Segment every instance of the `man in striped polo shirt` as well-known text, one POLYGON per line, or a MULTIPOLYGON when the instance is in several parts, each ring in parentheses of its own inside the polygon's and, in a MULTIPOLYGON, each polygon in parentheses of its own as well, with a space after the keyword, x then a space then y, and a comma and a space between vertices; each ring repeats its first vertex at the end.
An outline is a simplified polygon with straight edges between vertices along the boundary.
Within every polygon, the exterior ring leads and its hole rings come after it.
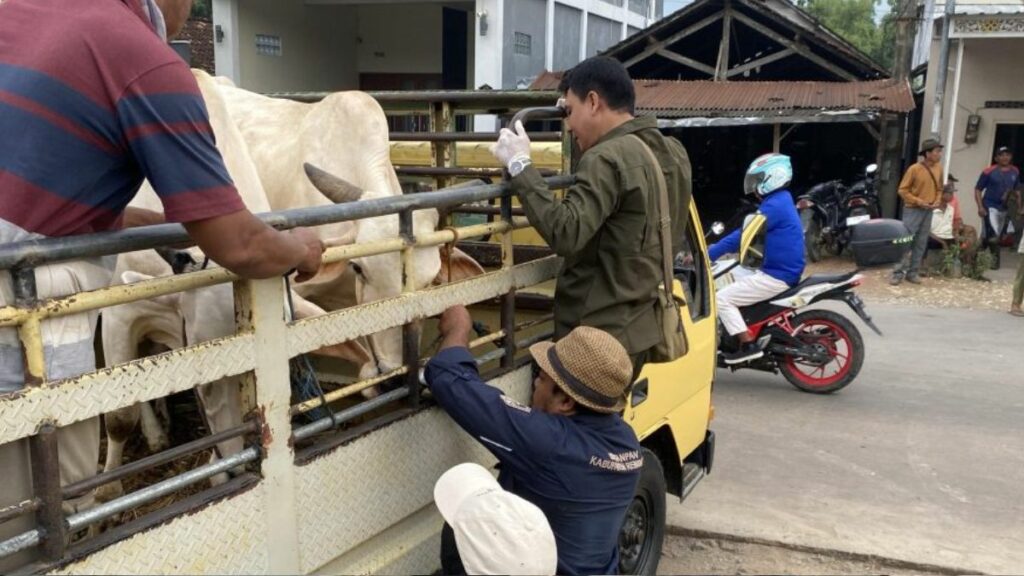
MULTIPOLYGON (((192 0, 8 0, 0 2, 0 243, 83 234, 163 221, 180 222, 210 258, 246 278, 275 277, 297 267, 301 280, 317 273, 324 246, 313 232, 302 229, 283 234, 265 225, 246 209, 218 153, 201 94, 188 67, 165 42, 179 32, 190 12, 192 0), (148 179, 163 202, 164 214, 125 208, 144 180, 148 179)), ((48 320, 43 326, 48 381, 70 378, 95 369, 92 338, 98 315, 89 313, 48 320)), ((39 298, 50 298, 109 285, 114 257, 48 265, 35 270, 39 298)), ((99 426, 96 418, 60 430, 61 480, 65 485, 96 474, 99 454, 99 426)), ((0 508, 20 501, 31 492, 26 441, 0 446, 0 508)), ((15 330, 0 328, 0 398, 24 386, 21 351, 15 330)), ((9 272, 0 270, 0 307, 14 302, 9 272)), ((0 525, 0 540, 25 529, 28 518, 0 525)), ((0 572, 8 571, 0 558, 0 572)))

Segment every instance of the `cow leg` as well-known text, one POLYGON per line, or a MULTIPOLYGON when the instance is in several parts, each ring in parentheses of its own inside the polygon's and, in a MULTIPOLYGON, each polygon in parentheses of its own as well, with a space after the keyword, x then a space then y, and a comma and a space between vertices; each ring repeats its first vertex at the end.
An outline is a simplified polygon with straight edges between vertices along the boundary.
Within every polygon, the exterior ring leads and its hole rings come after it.
MULTIPOLYGON (((237 377, 229 377, 197 388, 198 397, 211 435, 242 425, 240 390, 240 383, 237 377)), ((211 454, 210 462, 216 462, 218 454, 222 457, 230 456, 241 451, 244 446, 244 438, 236 437, 217 444, 217 450, 211 454)), ((229 478, 227 474, 220 474, 211 478, 211 485, 215 486, 225 483, 229 478)))
MULTIPOLYGON (((123 465, 123 454, 125 445, 134 433, 140 420, 141 412, 140 403, 105 414, 104 419, 107 436, 107 447, 104 471, 109 472, 123 465)), ((115 481, 101 486, 96 491, 95 496, 98 502, 107 502, 124 494, 123 487, 121 481, 115 481)))
POLYGON ((170 444, 169 435, 158 418, 151 403, 149 402, 143 402, 140 406, 141 426, 142 432, 146 440, 148 449, 152 453, 160 452, 166 449, 170 444))

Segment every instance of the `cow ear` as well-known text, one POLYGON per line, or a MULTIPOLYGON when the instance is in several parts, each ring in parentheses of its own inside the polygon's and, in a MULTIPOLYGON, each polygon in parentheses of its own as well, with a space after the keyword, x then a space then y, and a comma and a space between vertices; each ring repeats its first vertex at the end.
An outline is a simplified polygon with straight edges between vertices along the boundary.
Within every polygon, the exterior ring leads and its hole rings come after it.
POLYGON ((441 268, 439 273, 435 279, 434 283, 439 284, 463 280, 484 274, 486 272, 477 261, 464 252, 456 248, 452 248, 450 259, 442 256, 441 261, 441 268))
POLYGON ((365 193, 362 189, 347 181, 323 170, 309 163, 304 163, 304 169, 307 177, 316 189, 334 203, 342 203, 358 201, 365 193))

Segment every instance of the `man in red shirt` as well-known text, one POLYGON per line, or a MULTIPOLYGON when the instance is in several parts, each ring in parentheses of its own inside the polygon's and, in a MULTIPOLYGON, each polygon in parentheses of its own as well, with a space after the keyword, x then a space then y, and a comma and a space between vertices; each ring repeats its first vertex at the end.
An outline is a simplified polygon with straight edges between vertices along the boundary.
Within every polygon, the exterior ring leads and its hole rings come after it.
MULTIPOLYGON (((0 243, 76 235, 162 221, 180 222, 208 257, 245 278, 269 278, 297 268, 302 280, 319 270, 323 245, 312 231, 302 229, 281 233, 262 223, 245 208, 217 150, 200 91, 188 67, 165 42, 178 33, 190 12, 192 0, 6 0, 0 4, 0 171, 0 243), (164 215, 125 208, 146 178, 163 201, 164 215)), ((98 315, 94 312, 46 321, 43 325, 48 381, 70 378, 95 369, 92 339, 98 315)), ((38 267, 35 271, 39 298, 50 298, 109 285, 114 258, 98 258, 38 267)), ((72 483, 96 474, 99 454, 99 426, 96 418, 63 428, 59 431, 62 484, 72 483)), ((31 495, 26 441, 0 446, 0 508, 21 501, 31 495)), ((16 331, 0 328, 0 396, 24 386, 21 352, 16 331)), ((9 273, 0 270, 0 307, 14 301, 9 273)), ((0 525, 0 540, 24 530, 29 517, 0 525)), ((0 573, 19 560, 0 558, 0 573)))

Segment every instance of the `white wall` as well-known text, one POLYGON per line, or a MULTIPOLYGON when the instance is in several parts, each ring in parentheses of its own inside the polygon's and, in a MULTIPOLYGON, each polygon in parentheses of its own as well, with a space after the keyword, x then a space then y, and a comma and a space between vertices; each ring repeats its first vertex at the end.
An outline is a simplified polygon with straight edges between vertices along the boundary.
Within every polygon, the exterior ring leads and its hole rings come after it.
POLYGON ((366 5, 358 6, 358 65, 360 73, 405 73, 442 74, 442 33, 443 9, 441 4, 426 4, 366 5))
MULTIPOLYGON (((1024 100, 1021 79, 1024 75, 1024 60, 1020 56, 1024 51, 1024 38, 972 39, 965 40, 959 90, 953 128, 949 129, 957 70, 959 41, 954 41, 950 54, 950 66, 946 91, 946 109, 941 125, 941 134, 946 147, 945 161, 948 165, 948 170, 958 178, 959 196, 965 223, 978 227, 980 223, 973 197, 973 188, 980 172, 991 163, 997 124, 1024 123, 1024 109, 1008 109, 984 108, 985 101, 1007 101, 1024 100), (972 114, 978 114, 981 120, 977 143, 967 144, 964 140, 968 118, 972 114)), ((934 97, 937 71, 939 41, 935 41, 931 53, 922 121, 921 139, 928 138, 934 109, 934 97)))
POLYGON ((300 0, 246 0, 238 6, 238 81, 240 86, 250 90, 263 92, 284 91, 332 91, 358 88, 357 49, 357 11, 355 7, 338 5, 306 5, 300 0), (265 56, 256 54, 255 34, 280 35, 282 43, 282 56, 265 56))

